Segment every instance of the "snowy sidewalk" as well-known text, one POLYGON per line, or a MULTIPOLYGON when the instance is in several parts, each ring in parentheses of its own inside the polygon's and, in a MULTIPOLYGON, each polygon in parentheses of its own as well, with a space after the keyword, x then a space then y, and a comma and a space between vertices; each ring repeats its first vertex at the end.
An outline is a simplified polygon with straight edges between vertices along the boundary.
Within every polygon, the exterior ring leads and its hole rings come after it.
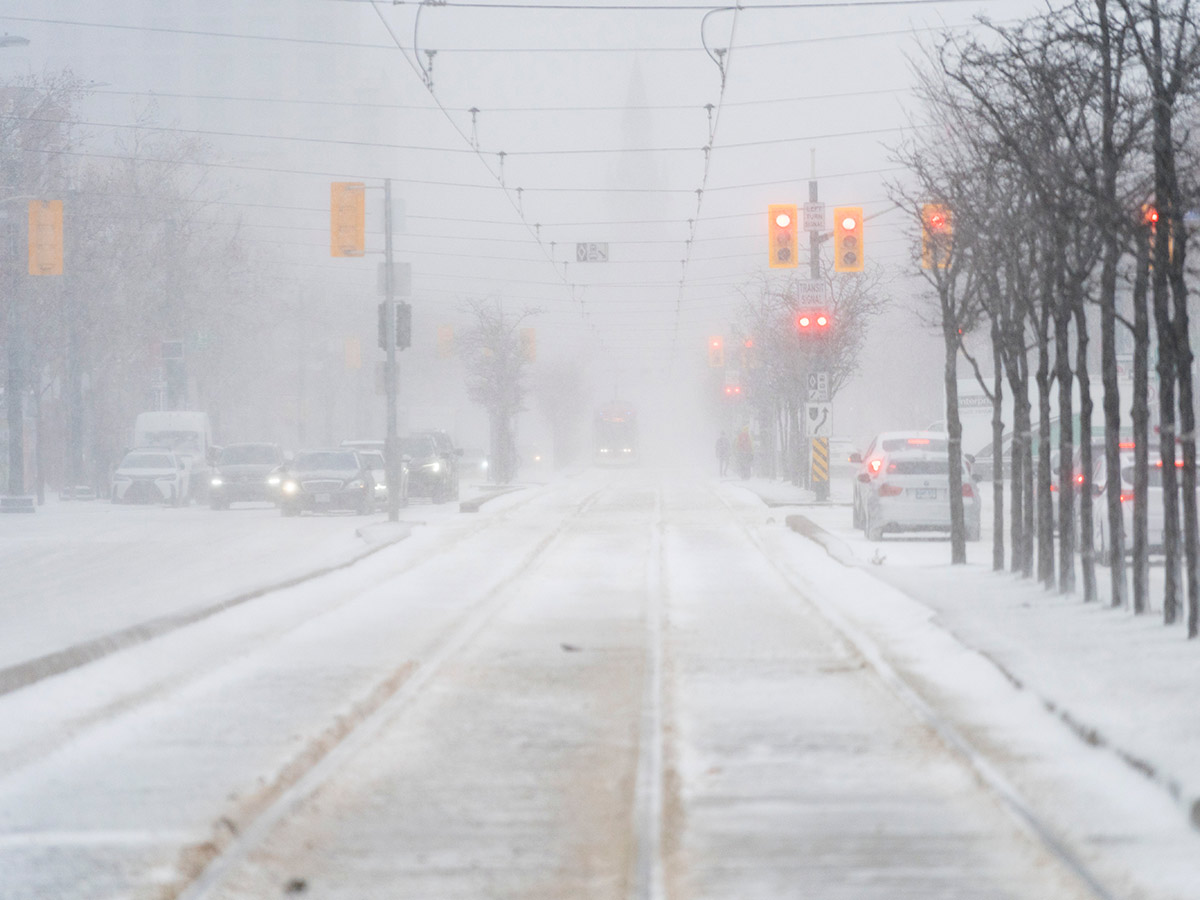
MULTIPOLYGON (((890 537, 876 544, 851 527, 850 507, 837 504, 813 504, 810 493, 783 483, 754 480, 740 485, 789 518, 789 525, 823 546, 840 563, 866 571, 932 611, 935 622, 963 644, 987 657, 1015 686, 1036 696, 1045 708, 1066 723, 1089 745, 1106 749, 1166 790, 1195 828, 1200 831, 1200 718, 1193 688, 1200 683, 1200 645, 1185 639, 1182 625, 1163 627, 1160 612, 1138 617, 1107 605, 1107 568, 1097 569, 1103 601, 1085 605, 1078 595, 1061 596, 1010 574, 991 572, 991 535, 986 529, 982 541, 968 545, 968 566, 950 566, 948 541, 943 537, 890 537)), ((1161 599, 1161 567, 1152 574, 1152 594, 1161 599)))

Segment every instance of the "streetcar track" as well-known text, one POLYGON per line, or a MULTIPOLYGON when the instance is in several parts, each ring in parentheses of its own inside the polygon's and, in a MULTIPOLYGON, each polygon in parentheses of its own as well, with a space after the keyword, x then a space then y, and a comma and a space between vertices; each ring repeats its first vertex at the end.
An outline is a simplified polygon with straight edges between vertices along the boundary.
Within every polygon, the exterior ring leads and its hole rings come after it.
MULTIPOLYGON (((793 574, 776 560, 731 504, 716 488, 709 488, 739 526, 749 542, 794 591, 815 609, 821 617, 858 656, 868 664, 888 689, 907 706, 914 716, 935 734, 945 748, 964 761, 1022 829, 1079 881, 1097 900, 1118 900, 1072 849, 1038 815, 1017 789, 953 723, 939 713, 910 682, 887 661, 878 645, 868 636, 848 621, 815 591, 798 581, 793 574)), ((803 535, 819 547, 823 544, 803 535)))
POLYGON ((359 705, 353 720, 346 719, 336 738, 304 756, 304 766, 294 765, 266 791, 259 791, 259 804, 245 819, 230 829, 225 819, 215 824, 213 839, 198 847, 182 848, 183 860, 191 859, 196 871, 167 895, 175 900, 201 900, 212 895, 234 868, 249 856, 293 810, 320 790, 359 750, 368 745, 384 728, 392 724, 438 674, 448 660, 468 646, 484 628, 513 598, 505 595, 510 587, 534 568, 571 525, 592 507, 604 487, 586 496, 560 524, 529 551, 518 566, 497 583, 457 621, 421 663, 411 663, 402 677, 394 678, 390 691, 377 686, 370 701, 359 705))

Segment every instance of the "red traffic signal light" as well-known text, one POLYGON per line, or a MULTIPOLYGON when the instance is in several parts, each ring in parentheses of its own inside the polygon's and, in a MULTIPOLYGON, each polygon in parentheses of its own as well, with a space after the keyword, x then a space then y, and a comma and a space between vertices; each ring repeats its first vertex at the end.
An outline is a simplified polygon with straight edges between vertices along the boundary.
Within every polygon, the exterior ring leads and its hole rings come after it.
POLYGON ((863 227, 863 216, 861 207, 840 207, 834 209, 834 256, 835 270, 839 272, 853 272, 862 271, 864 266, 863 227))
POLYGON ((798 266, 798 235, 797 206, 793 204, 773 204, 768 206, 769 267, 773 268, 791 268, 798 266))
POLYGON ((831 314, 825 310, 801 310, 796 317, 796 326, 798 333, 802 336, 820 336, 828 333, 832 323, 831 314))
POLYGON ((946 206, 939 204, 924 204, 922 208, 922 268, 945 268, 949 263, 953 234, 953 227, 950 211, 946 206))
POLYGON ((719 368, 724 367, 724 360, 723 339, 719 336, 712 336, 708 342, 708 363, 710 367, 719 368))

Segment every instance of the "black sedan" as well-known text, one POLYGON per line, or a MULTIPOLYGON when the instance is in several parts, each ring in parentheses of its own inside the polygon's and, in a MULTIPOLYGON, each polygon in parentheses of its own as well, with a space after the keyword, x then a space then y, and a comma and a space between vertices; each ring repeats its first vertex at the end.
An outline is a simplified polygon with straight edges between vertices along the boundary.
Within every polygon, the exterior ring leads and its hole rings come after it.
POLYGON ((242 501, 274 501, 277 495, 268 483, 268 478, 285 460, 279 445, 268 443, 238 443, 224 446, 216 462, 208 491, 210 506, 215 510, 228 509, 231 503, 242 501))
POLYGON ((347 449, 301 451, 280 470, 280 505, 282 516, 295 516, 304 511, 317 512, 346 510, 365 515, 373 512, 375 488, 370 469, 356 451, 347 449))

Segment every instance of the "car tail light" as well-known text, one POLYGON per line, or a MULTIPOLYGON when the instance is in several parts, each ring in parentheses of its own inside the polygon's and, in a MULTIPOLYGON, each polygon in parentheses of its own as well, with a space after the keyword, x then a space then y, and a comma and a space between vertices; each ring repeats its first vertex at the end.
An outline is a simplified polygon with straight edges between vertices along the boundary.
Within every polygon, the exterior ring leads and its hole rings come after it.
POLYGON ((1120 502, 1132 502, 1135 496, 1133 492, 1126 492, 1122 491, 1119 496, 1120 502))
POLYGON ((1118 448, 1122 450, 1130 450, 1135 449, 1136 445, 1134 442, 1131 441, 1127 442, 1119 442, 1118 448))
POLYGON ((1052 483, 1050 486, 1050 491, 1053 493, 1058 491, 1058 489, 1056 485, 1052 483))
POLYGON ((1076 483, 1082 485, 1084 482, 1084 475, 1081 473, 1076 476, 1076 483))
POLYGON ((969 483, 962 483, 962 496, 965 498, 974 498, 975 494, 974 493, 973 486, 969 483))
POLYGON ((881 484, 879 488, 879 496, 884 497, 897 496, 903 493, 903 488, 897 485, 881 484))
POLYGON ((867 464, 872 474, 878 474, 879 471, 882 465, 882 459, 872 459, 867 464))
POLYGON ((930 442, 930 440, 925 438, 911 438, 907 440, 907 444, 914 445, 928 445, 930 442))

